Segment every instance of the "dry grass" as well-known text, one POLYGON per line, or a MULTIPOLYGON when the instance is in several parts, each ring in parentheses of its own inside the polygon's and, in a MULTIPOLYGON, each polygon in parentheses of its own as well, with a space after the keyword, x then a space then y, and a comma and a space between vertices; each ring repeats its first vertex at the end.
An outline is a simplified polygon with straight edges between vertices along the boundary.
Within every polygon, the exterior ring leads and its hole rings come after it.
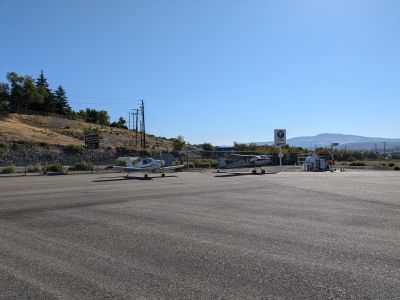
POLYGON ((14 140, 21 140, 35 142, 46 142, 52 144, 81 144, 82 142, 78 139, 60 134, 49 128, 45 128, 46 117, 30 116, 20 116, 11 114, 0 118, 0 142, 8 142, 14 140))
MULTIPOLYGON (((98 127, 103 137, 108 139, 113 147, 128 145, 135 146, 135 133, 123 129, 113 128, 86 123, 82 121, 78 121, 54 117, 30 115, 10 114, 0 116, 0 142, 6 143, 18 140, 29 141, 34 143, 45 142, 51 144, 69 145, 67 144, 84 145, 83 141, 84 131, 90 128, 98 127)), ((154 151, 167 150, 172 150, 171 142, 150 136, 146 136, 147 149, 154 151)))

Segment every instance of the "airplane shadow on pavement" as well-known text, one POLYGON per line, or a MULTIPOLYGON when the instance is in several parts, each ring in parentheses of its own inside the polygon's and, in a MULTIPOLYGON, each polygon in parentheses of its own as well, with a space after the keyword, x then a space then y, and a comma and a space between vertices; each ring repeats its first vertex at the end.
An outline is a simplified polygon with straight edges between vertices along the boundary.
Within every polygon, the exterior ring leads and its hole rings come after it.
MULTIPOLYGON (((150 176, 147 178, 142 177, 144 176, 114 176, 112 177, 100 177, 99 179, 95 180, 92 181, 95 182, 107 182, 116 181, 135 180, 141 180, 146 181, 156 179, 162 179, 162 177, 160 176, 150 176)), ((167 175, 163 178, 176 177, 178 176, 172 175, 167 175)))
POLYGON ((261 176, 265 175, 276 174, 276 172, 274 173, 270 172, 272 173, 267 172, 269 173, 260 174, 262 173, 252 174, 254 173, 242 173, 235 172, 231 173, 223 173, 225 174, 217 173, 222 175, 216 175, 213 177, 220 178, 232 177, 243 176, 261 176))

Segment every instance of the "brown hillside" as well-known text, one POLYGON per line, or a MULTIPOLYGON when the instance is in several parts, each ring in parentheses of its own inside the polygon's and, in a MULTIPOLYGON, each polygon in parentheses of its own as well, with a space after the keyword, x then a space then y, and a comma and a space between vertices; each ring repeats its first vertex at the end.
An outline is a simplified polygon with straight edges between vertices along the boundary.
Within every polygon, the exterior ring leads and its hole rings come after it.
MULTIPOLYGON (((135 146, 135 133, 124 129, 114 128, 92 124, 77 120, 71 120, 63 118, 48 116, 27 115, 17 114, 9 114, 7 115, 0 115, 0 142, 5 143, 9 143, 13 141, 27 141, 36 143, 43 142, 51 144, 61 144, 59 145, 76 144, 83 145, 85 131, 91 128, 98 128, 103 138, 109 140, 112 147, 125 146, 135 146)), ((171 150, 172 148, 170 141, 146 135, 147 148, 150 150, 171 150)))

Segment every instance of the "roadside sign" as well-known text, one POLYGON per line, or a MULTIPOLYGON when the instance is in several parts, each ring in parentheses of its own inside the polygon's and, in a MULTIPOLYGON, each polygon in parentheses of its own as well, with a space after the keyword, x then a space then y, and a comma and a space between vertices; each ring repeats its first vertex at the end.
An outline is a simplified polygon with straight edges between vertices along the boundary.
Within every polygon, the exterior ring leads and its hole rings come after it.
POLYGON ((99 135, 97 134, 92 134, 90 135, 85 135, 85 148, 88 149, 99 149, 99 135))
POLYGON ((274 132, 274 136, 275 146, 285 146, 286 144, 286 129, 275 129, 274 132))
POLYGON ((107 138, 105 140, 104 138, 103 145, 105 147, 109 147, 111 144, 110 140, 107 138))

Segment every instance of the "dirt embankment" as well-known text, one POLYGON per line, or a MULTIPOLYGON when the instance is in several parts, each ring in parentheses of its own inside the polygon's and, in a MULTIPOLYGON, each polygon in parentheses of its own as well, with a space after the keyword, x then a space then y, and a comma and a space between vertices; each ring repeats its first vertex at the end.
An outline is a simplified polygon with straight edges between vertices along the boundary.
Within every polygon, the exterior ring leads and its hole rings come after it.
MULTIPOLYGON (((119 147, 134 147, 136 144, 136 137, 135 133, 125 129, 113 128, 92 124, 79 120, 70 120, 65 118, 50 116, 27 115, 19 114, 6 114, 0 116, 0 143, 9 144, 15 141, 21 141, 33 143, 46 143, 52 145, 84 145, 84 137, 90 130, 95 129, 100 133, 102 140, 108 140, 108 145, 114 148, 119 147)), ((172 150, 172 146, 171 141, 155 137, 151 135, 146 135, 146 148, 152 151, 172 150)), ((138 140, 140 144, 140 136, 138 140)))

